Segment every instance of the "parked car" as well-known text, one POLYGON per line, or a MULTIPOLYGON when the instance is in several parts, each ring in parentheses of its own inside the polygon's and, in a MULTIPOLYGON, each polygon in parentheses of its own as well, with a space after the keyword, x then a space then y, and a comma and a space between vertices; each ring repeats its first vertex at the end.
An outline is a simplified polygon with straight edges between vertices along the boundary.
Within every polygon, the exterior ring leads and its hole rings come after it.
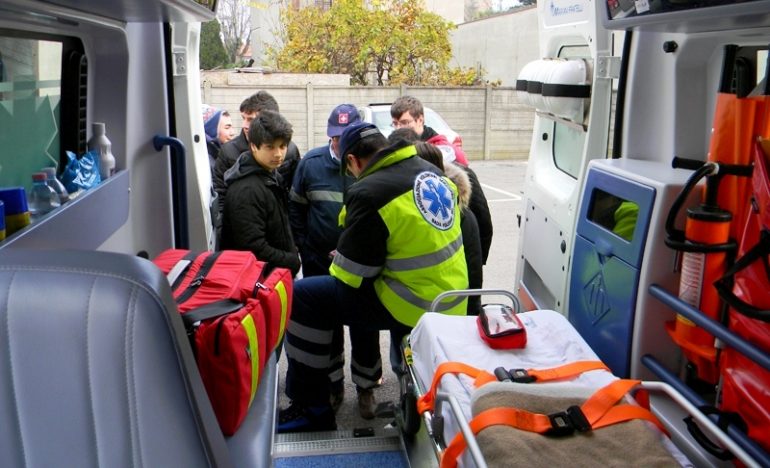
MULTIPOLYGON (((391 103, 377 103, 365 106, 358 109, 363 121, 374 123, 386 137, 394 130, 390 113, 391 103)), ((438 113, 429 107, 424 107, 425 125, 432 128, 438 133, 444 135, 448 141, 457 146, 462 148, 462 139, 460 135, 452 129, 438 113)))

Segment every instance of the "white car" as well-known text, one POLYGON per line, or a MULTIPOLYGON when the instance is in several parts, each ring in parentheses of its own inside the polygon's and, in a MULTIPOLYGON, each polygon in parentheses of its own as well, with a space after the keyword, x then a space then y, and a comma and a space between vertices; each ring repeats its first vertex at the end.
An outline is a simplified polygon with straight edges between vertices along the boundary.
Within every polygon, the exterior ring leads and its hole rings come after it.
MULTIPOLYGON (((374 123, 378 128, 386 137, 394 130, 390 113, 391 104, 385 103, 383 104, 371 104, 358 109, 360 115, 363 121, 374 123)), ((430 108, 424 106, 425 125, 434 129, 437 133, 445 136, 450 143, 462 148, 462 139, 458 133, 454 131, 438 113, 430 108)))

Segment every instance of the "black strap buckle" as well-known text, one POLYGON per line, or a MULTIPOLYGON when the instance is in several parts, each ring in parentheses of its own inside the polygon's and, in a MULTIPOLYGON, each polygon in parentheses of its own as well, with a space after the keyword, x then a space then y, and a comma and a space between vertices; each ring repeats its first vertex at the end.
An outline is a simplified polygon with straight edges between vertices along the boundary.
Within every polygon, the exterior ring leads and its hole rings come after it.
POLYGON ((591 426, 584 414, 579 406, 573 405, 563 412, 555 413, 548 415, 552 427, 544 433, 546 435, 559 437, 563 436, 572 435, 576 430, 579 432, 586 432, 591 430, 591 426))
POLYGON ((531 383, 536 381, 536 377, 529 374, 526 369, 521 368, 519 369, 510 369, 509 373, 513 382, 520 383, 531 383))

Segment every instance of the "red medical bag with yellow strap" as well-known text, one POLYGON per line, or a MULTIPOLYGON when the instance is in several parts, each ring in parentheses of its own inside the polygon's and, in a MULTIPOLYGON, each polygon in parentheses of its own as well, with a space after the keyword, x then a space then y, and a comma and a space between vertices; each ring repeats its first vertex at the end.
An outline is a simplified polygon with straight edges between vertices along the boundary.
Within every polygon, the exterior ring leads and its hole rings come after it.
MULTIPOLYGON (((740 242, 736 262, 716 284, 721 297, 730 306, 728 326, 730 330, 765 352, 770 353, 770 178, 768 156, 758 143, 754 152, 754 172, 752 178, 752 198, 745 221, 745 227, 740 242)), ((760 443, 766 450, 770 450, 770 371, 731 348, 723 350, 720 366, 722 383, 722 398, 721 407, 723 411, 737 413, 746 424, 749 436, 760 443)))
POLYGON ((275 268, 266 275, 264 262, 257 260, 252 253, 242 251, 194 252, 172 248, 162 253, 153 261, 167 276, 194 349, 197 365, 222 431, 226 436, 235 433, 245 417, 256 393, 267 358, 275 349, 281 337, 291 309, 292 277, 290 270, 275 268))

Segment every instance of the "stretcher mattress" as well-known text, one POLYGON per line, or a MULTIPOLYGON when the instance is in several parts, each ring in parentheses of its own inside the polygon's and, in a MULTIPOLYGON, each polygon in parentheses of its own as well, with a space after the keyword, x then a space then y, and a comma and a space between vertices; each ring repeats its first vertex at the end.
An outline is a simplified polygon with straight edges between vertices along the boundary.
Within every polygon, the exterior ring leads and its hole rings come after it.
MULTIPOLYGON (((450 316, 438 313, 425 313, 412 331, 410 338, 413 362, 412 366, 423 392, 429 388, 436 368, 443 362, 458 361, 491 372, 500 365, 507 369, 515 368, 548 369, 575 361, 600 360, 565 317, 555 311, 540 310, 518 314, 527 332, 527 344, 524 349, 496 350, 489 348, 479 336, 476 324, 476 317, 467 316, 450 316)), ((466 420, 471 420, 471 404, 474 391, 473 380, 466 376, 447 375, 442 380, 439 390, 449 393, 455 397, 463 409, 466 420)), ((586 372, 570 381, 570 385, 590 389, 598 389, 617 379, 608 371, 596 370, 586 372)), ((444 441, 450 441, 459 430, 459 426, 448 405, 442 405, 441 410, 445 420, 444 431, 444 441)), ((667 438, 662 438, 666 447, 683 466, 690 465, 686 459, 667 438)), ((555 384, 530 384, 535 385, 559 385, 555 384)))

